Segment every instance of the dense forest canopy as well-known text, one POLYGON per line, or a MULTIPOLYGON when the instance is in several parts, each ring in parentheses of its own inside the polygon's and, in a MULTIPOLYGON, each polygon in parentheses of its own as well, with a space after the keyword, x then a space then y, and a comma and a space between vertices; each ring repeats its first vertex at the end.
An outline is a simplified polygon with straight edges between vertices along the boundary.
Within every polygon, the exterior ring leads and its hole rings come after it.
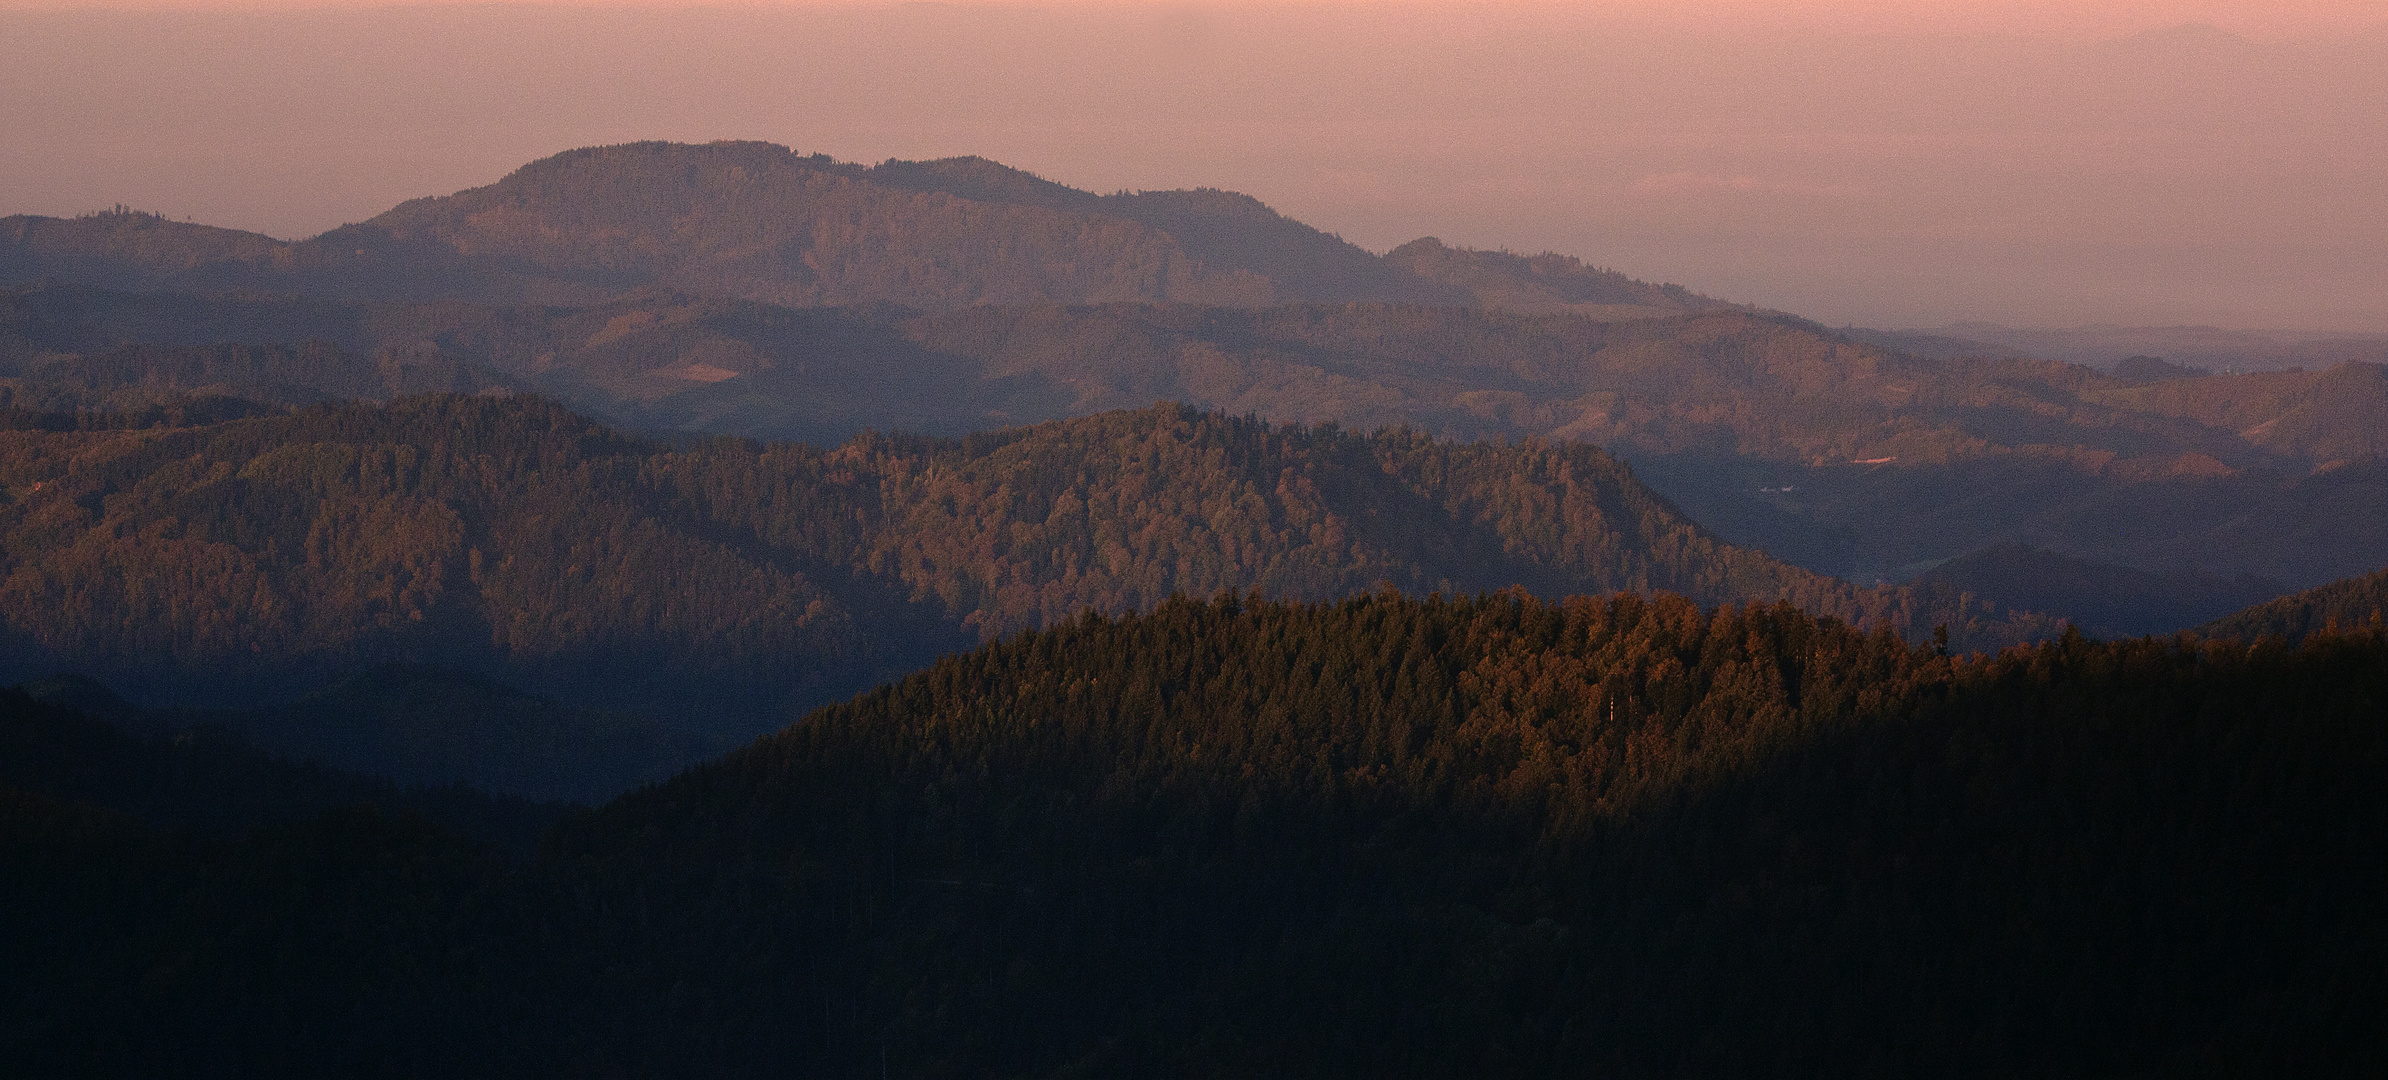
POLYGON ((49 797, 0 790, 0 907, 36 935, 13 942, 6 1052, 35 1069, 101 1075, 248 1063, 291 1075, 453 1072, 686 1075, 1575 1075, 2165 1073, 2364 1075, 2383 1064, 2388 1001, 2379 937, 2388 642, 2375 631, 2317 634, 2298 647, 2199 640, 2058 641, 1965 659, 1772 604, 1704 610, 1677 597, 1414 599, 1374 594, 1316 606, 1221 596, 1118 619, 1087 616, 950 657, 705 767, 557 827, 536 861, 514 870, 416 820, 363 810, 294 820, 231 841, 179 839, 49 797))

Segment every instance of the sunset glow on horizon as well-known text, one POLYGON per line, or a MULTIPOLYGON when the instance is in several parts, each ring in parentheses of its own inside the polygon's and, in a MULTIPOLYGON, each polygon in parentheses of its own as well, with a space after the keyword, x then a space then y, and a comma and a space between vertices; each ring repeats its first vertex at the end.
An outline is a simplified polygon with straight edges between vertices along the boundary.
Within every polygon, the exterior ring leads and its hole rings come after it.
POLYGON ((2250 3, 2243 0, 498 0, 234 0, 0 0, 0 11, 172 11, 283 12, 401 8, 510 6, 671 10, 720 9, 792 9, 993 8, 1060 10, 1230 11, 1296 8, 1376 11, 1499 9, 1572 13, 1711 25, 1783 22, 1843 30, 1913 33, 2124 34, 2186 23, 2204 23, 2261 41, 2388 23, 2388 0, 2284 0, 2278 3, 2250 3))
POLYGON ((115 203, 291 238, 371 216, 402 200, 488 183, 528 161, 573 147, 639 140, 763 139, 852 161, 981 155, 1087 190, 1221 186, 1378 251, 1427 234, 1464 246, 1557 251, 1629 273, 1839 323, 1921 326, 1975 318, 2036 326, 2118 321, 2388 331, 2388 139, 2388 2, 2222 3, 2208 0, 1964 3, 1744 0, 1715 3, 875 3, 418 5, 0 0, 1 213, 72 214, 115 203))

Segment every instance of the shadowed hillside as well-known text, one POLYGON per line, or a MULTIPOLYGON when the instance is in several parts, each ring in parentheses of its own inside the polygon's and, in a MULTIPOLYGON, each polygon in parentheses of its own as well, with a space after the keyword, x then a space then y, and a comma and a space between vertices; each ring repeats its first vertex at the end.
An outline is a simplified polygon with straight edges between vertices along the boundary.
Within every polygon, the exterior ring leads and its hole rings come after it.
POLYGON ((139 731, 146 719, 121 701, 101 705, 105 718, 59 696, 55 680, 46 685, 0 688, 0 797, 27 797, 88 807, 164 830, 194 830, 207 836, 229 836, 257 826, 307 818, 332 810, 363 805, 425 817, 466 838, 528 855, 542 832, 572 810, 565 805, 496 797, 453 785, 402 787, 370 775, 334 769, 264 752, 228 730, 210 725, 171 731, 139 731))
POLYGON ((55 801, 0 790, 0 910, 36 935, 10 943, 3 1051, 33 1071, 125 1076, 246 1065, 246 1075, 551 1075, 1320 1076, 2369 1074, 2388 1061, 2380 912, 2388 645, 2377 633, 2320 636, 2300 646, 2066 639, 1966 660, 1768 606, 1703 611, 1677 598, 1407 600, 1380 595, 1309 607, 1223 597, 1118 620, 1085 618, 962 654, 552 831, 539 861, 514 872, 417 823, 353 810, 209 844, 146 833, 55 801))

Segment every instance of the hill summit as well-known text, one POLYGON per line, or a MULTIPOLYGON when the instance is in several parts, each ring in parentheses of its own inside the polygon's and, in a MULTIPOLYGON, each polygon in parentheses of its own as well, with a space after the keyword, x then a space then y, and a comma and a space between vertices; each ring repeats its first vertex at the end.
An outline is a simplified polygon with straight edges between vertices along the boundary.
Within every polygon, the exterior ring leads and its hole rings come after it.
MULTIPOLYGON (((859 165, 764 142, 638 143, 571 150, 530 163, 491 185, 409 201, 367 221, 296 242, 120 211, 72 219, 0 218, 0 281, 52 277, 115 288, 275 291, 352 299, 590 303, 651 287, 794 306, 892 303, 928 311, 976 305, 1140 301, 1256 306, 1305 301, 1547 306, 1570 290, 1559 255, 1530 260, 1432 247, 1441 258, 1386 258, 1280 214, 1251 196, 1210 188, 1096 195, 979 157, 859 165)), ((1618 278, 1595 283, 1632 314, 1674 314, 1720 305, 1697 296, 1618 278)))

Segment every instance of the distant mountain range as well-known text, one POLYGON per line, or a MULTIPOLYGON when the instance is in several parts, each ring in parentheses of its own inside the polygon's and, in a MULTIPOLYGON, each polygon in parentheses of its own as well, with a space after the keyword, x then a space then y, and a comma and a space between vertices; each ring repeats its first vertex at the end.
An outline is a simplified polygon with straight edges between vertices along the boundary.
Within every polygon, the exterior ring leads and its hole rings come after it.
POLYGON ((2203 326, 2141 327, 2094 325, 2070 328, 2019 328, 1980 322, 1965 322, 1927 330, 1851 332, 1862 339, 1937 359, 1965 356, 2030 356, 2111 370, 2133 357, 2153 357, 2204 373, 2275 371, 2297 368, 2318 371, 2345 363, 2388 363, 2388 334, 2333 334, 2237 330, 2203 326))
POLYGON ((1172 401, 1284 422, 1407 427, 1450 439, 1534 437, 1592 442, 1634 461, 1639 476, 1720 536, 1828 575, 1895 582, 1997 544, 2024 544, 2122 576, 2101 590, 2153 604, 2114 625, 2155 627, 2214 598, 2146 593, 2148 582, 2259 578, 2298 588, 2388 565, 2388 422, 2388 370, 2357 341, 2329 368, 2193 378, 2200 359, 2177 351, 2090 357, 2110 373, 1979 341, 1828 328, 1627 278, 1562 256, 1466 251, 1423 238, 1379 257, 1234 194, 1212 190, 1095 195, 975 158, 856 166, 760 143, 640 144, 575 151, 536 162, 487 187, 406 203, 370 221, 293 243, 124 212, 0 221, 0 349, 0 385, 21 408, 138 410, 208 394, 284 404, 426 392, 538 391, 626 429, 840 442, 868 429, 950 435, 1172 401))
POLYGON ((532 163, 491 186, 405 203, 377 217, 295 243, 119 210, 74 219, 0 218, 0 280, 56 279, 126 290, 263 290, 338 299, 587 304, 647 286, 800 307, 883 302, 930 310, 974 305, 1140 301, 1259 306, 1289 302, 1400 302, 1588 309, 1606 316, 1668 314, 1728 306, 1676 288, 1650 286, 1561 257, 1461 251, 1423 240, 1384 258, 1276 213, 1249 196, 1210 189, 1094 195, 976 157, 860 166, 763 143, 642 143, 572 151, 532 163))

